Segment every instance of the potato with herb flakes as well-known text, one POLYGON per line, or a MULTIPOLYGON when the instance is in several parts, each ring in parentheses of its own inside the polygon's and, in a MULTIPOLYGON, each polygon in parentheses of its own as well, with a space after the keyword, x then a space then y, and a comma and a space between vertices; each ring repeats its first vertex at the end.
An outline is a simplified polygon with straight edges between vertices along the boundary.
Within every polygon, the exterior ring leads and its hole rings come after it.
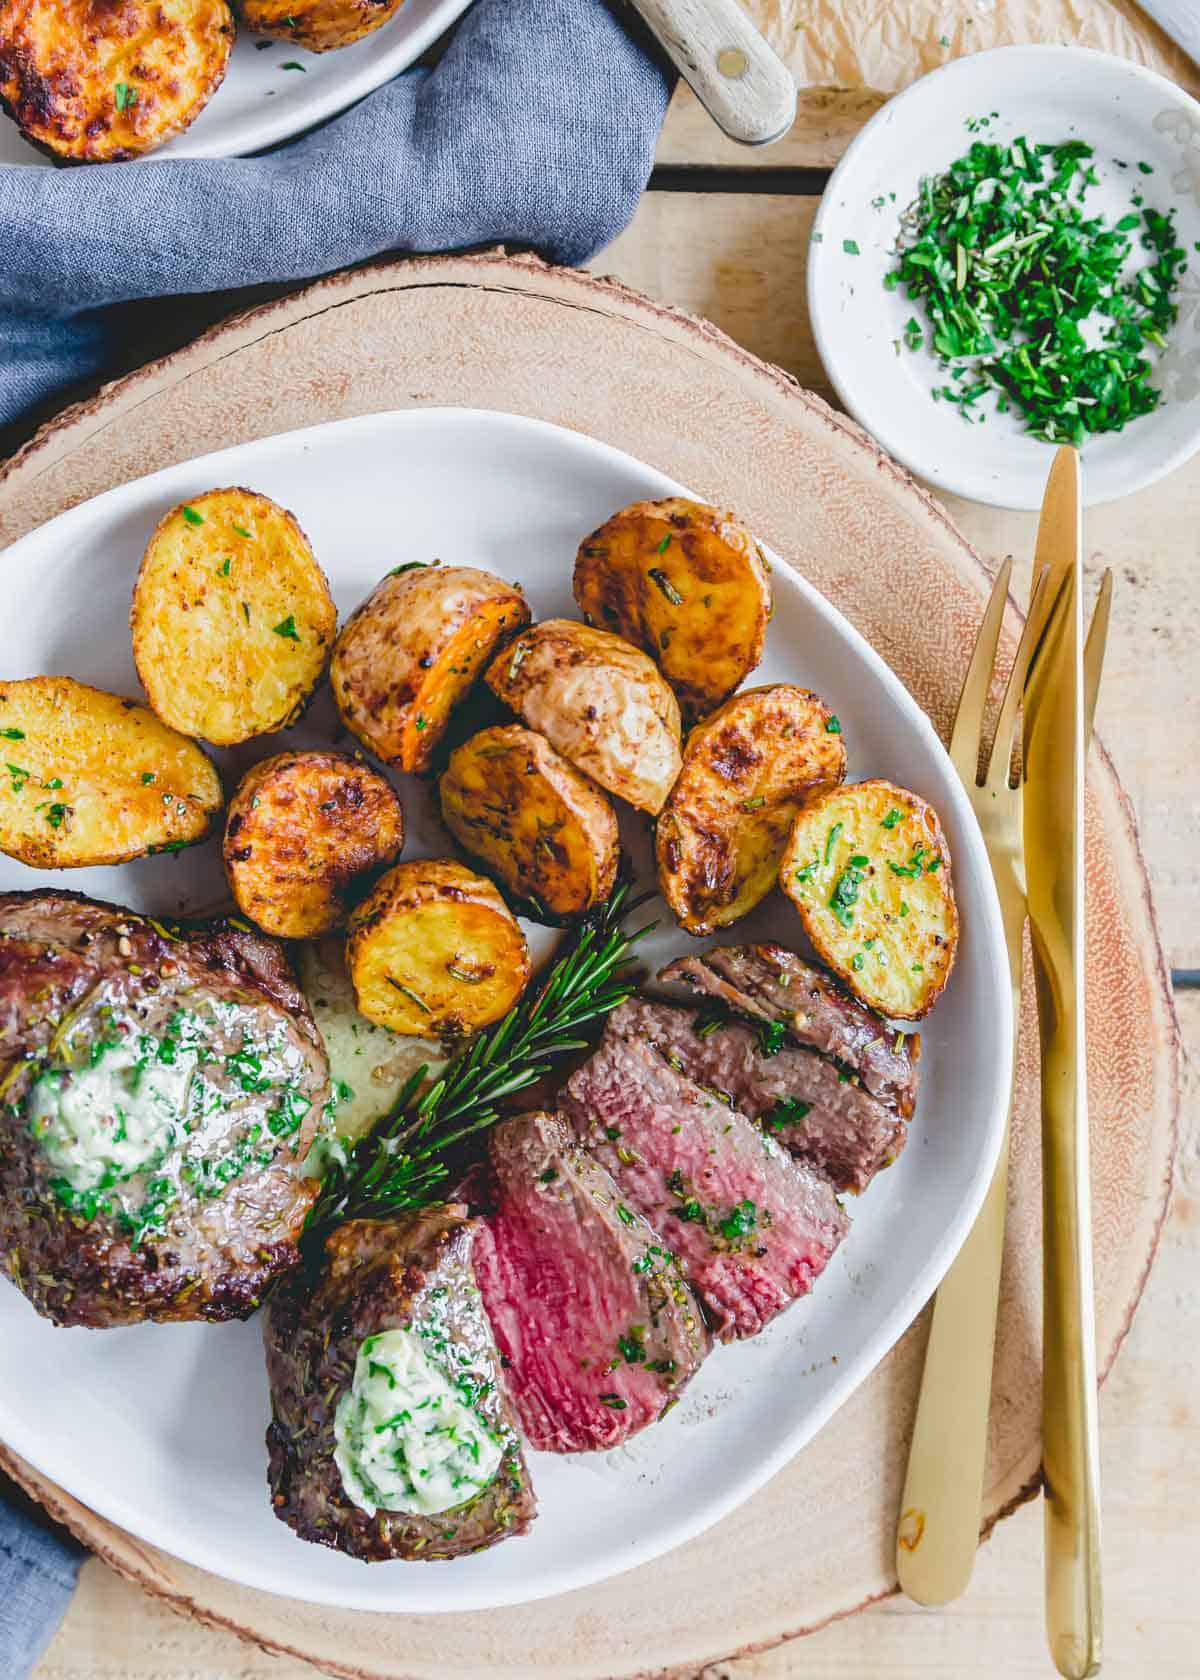
POLYGON ((382 760, 410 773, 429 770, 455 704, 464 697, 497 647, 530 620, 530 611, 519 588, 479 569, 410 562, 389 573, 343 625, 331 662, 331 686, 342 720, 358 739, 382 760))
POLYGON ((772 604, 767 565, 755 537, 730 514, 682 497, 635 503, 619 512, 581 543, 575 560, 574 597, 590 623, 615 632, 654 657, 677 696, 685 719, 702 717, 724 701, 759 663, 772 604))
POLYGON ((885 780, 871 780, 831 789, 805 805, 795 819, 780 869, 780 884, 797 909, 815 951, 866 1005, 893 1019, 917 1019, 927 1014, 945 987, 955 962, 958 922, 948 848, 936 811, 922 798, 885 780))
POLYGON ((453 837, 517 898, 531 902, 533 909, 559 921, 575 918, 608 897, 616 879, 620 839, 614 809, 605 794, 558 753, 544 737, 520 725, 484 729, 453 751, 439 785, 442 818, 453 837))
POLYGON ((655 665, 642 651, 616 635, 565 619, 547 620, 526 630, 493 661, 486 674, 487 686, 531 728, 545 736, 566 759, 606 790, 653 814, 660 810, 680 769, 680 722, 678 702, 655 665))
POLYGON ((347 895, 361 878, 393 862, 405 839, 403 813, 396 792, 377 772, 343 752, 310 750, 281 753, 257 764, 246 774, 231 801, 226 824, 223 856, 231 889, 241 912, 265 932, 281 938, 310 938, 329 932, 344 921, 347 895))
POLYGON ((656 855, 660 889, 684 930, 700 936, 730 925, 748 913, 774 885, 792 821, 805 799, 845 778, 845 751, 838 721, 814 693, 792 685, 775 684, 738 693, 691 731, 686 740, 682 770, 656 826, 656 855))
POLYGON ((352 912, 345 956, 360 1010, 370 1020, 399 1033, 426 1038, 461 1037, 501 1018, 518 999, 530 977, 530 959, 524 935, 494 884, 453 860, 437 859, 398 863, 384 875, 367 899, 352 912))
POLYGON ((192 122, 224 79, 235 36, 235 20, 226 0, 0 0, 0 103, 31 143, 57 158, 75 162, 111 162, 135 157, 157 148, 192 122))
POLYGON ((178 850, 205 837, 223 801, 220 779, 214 765, 196 743, 163 724, 143 703, 104 692, 66 677, 43 676, 0 683, 0 850, 34 868, 70 868, 117 864, 155 852, 178 850))
POLYGON ((137 576, 131 612, 134 659, 154 712, 173 727, 219 745, 230 745, 286 728, 301 714, 323 673, 336 628, 336 611, 324 576, 295 517, 266 496, 242 488, 214 489, 168 511, 153 533, 137 576))
POLYGON ((323 52, 345 47, 388 22, 399 10, 404 0, 240 0, 239 10, 244 26, 256 34, 288 42, 311 52, 323 52))

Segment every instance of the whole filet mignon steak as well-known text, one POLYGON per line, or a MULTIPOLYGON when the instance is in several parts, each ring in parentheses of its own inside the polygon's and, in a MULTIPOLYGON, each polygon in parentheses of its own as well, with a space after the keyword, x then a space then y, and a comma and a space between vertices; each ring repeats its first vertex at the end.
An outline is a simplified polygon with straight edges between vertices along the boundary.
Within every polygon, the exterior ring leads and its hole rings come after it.
POLYGON ((390 1220, 350 1220, 328 1237, 321 1270, 298 1269, 272 1294, 263 1328, 274 1417, 268 1430, 269 1478, 276 1514, 302 1537, 368 1561, 404 1558, 436 1561, 483 1549, 528 1528, 536 1508, 509 1407, 499 1386, 499 1361, 471 1265, 479 1225, 458 1205, 390 1220))
POLYGON ((491 1134, 489 1152, 497 1184, 498 1207, 482 1234, 475 1263, 483 1297, 505 1364, 504 1380, 530 1445, 542 1451, 571 1452, 615 1447, 658 1418, 697 1369, 710 1346, 699 1308, 675 1260, 654 1230, 624 1202, 612 1177, 579 1146, 569 1126, 556 1116, 535 1112, 506 1121, 491 1134))
POLYGON ((176 929, 66 891, 0 895, 0 1264, 39 1311, 61 1325, 113 1326, 144 1320, 219 1320, 250 1315, 271 1279, 297 1262, 297 1238, 319 1187, 299 1174, 330 1092, 323 1044, 278 943, 226 924, 176 929))

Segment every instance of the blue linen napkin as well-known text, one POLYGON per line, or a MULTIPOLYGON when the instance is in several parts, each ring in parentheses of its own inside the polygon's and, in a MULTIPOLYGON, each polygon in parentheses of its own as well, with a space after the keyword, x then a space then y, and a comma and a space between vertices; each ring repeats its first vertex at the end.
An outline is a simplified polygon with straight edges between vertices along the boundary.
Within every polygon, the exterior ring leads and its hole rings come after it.
POLYGON ((77 1574, 86 1554, 75 1540, 34 1511, 15 1489, 6 1495, 7 1482, 0 1487, 0 1674, 7 1680, 23 1680, 38 1660, 57 1627, 74 1590, 77 1574))
POLYGON ((111 306, 135 300, 307 279, 389 251, 436 252, 503 241, 531 247, 552 261, 580 265, 613 238, 629 221, 649 173, 672 81, 637 33, 626 32, 616 0, 476 0, 435 68, 410 71, 325 126, 274 153, 250 159, 172 160, 65 168, 0 166, 0 428, 79 382, 103 375, 131 329, 128 309, 114 320, 111 306))

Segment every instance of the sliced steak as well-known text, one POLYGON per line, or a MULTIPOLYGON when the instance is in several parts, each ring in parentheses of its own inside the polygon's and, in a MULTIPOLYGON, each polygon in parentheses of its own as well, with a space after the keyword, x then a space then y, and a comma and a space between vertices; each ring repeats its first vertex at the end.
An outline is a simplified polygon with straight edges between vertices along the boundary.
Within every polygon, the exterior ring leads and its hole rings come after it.
POLYGON ((668 1064, 653 1044, 645 1042, 637 1009, 625 1003, 610 1018, 597 1052, 569 1079, 561 1100, 581 1139, 615 1178, 627 1204, 643 1215, 678 1256, 722 1340, 754 1335, 795 1298, 808 1292, 849 1226, 828 1180, 789 1155, 748 1118, 668 1064))
POLYGON ((789 1152, 827 1176, 838 1190, 860 1191, 901 1152, 907 1128, 896 1112, 873 1097, 852 1077, 812 1050, 789 1044, 774 1052, 764 1051, 758 1031, 743 1021, 731 1020, 715 1026, 703 1012, 637 997, 624 1006, 631 1031, 656 1049, 668 1064, 763 1125, 789 1152))
POLYGON ((682 982, 702 993, 719 999, 739 1013, 784 1026, 791 1036, 856 1071, 869 1092, 908 1120, 913 1111, 918 1087, 919 1034, 897 1035, 880 1016, 848 995, 829 971, 810 965, 795 953, 773 944, 719 947, 674 961, 660 973, 660 980, 682 982))
POLYGON ((505 1362, 505 1383, 530 1444, 541 1451, 569 1452, 616 1447, 660 1416, 701 1364, 710 1344, 700 1311, 674 1257, 651 1226, 624 1202, 611 1176, 578 1144, 570 1127, 557 1116, 537 1112, 504 1122, 491 1134, 489 1149, 499 1200, 477 1252, 476 1268, 484 1301, 505 1362))
POLYGON ((499 1360, 471 1266, 479 1226, 461 1207, 449 1206, 395 1220, 346 1222, 327 1239, 323 1266, 297 1270, 273 1293, 265 1316, 264 1333, 273 1418, 267 1433, 270 1487, 275 1514, 303 1537, 370 1562, 392 1558, 445 1559, 480 1550, 528 1529, 536 1510, 513 1419, 499 1383, 499 1360), (347 1434, 360 1426, 355 1411, 367 1395, 365 1381, 384 1382, 384 1416, 367 1415, 364 1426, 372 1470, 368 1473, 346 1444, 347 1434), (425 1375, 421 1394, 397 1381, 395 1358, 372 1374, 373 1354, 383 1359, 394 1331, 425 1375), (436 1488, 457 1482, 471 1490, 465 1500, 437 1511, 383 1507, 381 1498, 437 1504, 436 1488), (394 1490, 407 1476, 412 1490, 402 1495, 394 1490), (441 1443, 436 1460, 428 1457, 429 1442, 441 1443), (340 1467, 350 1453, 349 1482, 340 1467), (460 1408, 473 1415, 464 1430, 460 1408))
POLYGON ((272 1278, 298 1261, 297 1242, 318 1185, 299 1175, 330 1091, 324 1046, 278 942, 224 923, 175 928, 69 892, 0 895, 0 1264, 39 1311, 61 1324, 100 1327, 144 1320, 225 1319, 250 1315, 272 1278))

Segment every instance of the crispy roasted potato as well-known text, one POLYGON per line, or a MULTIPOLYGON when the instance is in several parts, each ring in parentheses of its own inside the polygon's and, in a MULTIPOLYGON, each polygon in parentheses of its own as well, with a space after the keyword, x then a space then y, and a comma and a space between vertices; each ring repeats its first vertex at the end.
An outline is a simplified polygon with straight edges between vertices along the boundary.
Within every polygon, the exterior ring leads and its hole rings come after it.
POLYGON ((780 860, 796 810, 815 792, 840 782, 845 775, 845 751, 838 723, 818 697, 803 688, 780 684, 740 692, 690 732, 686 742, 682 770, 655 828, 659 888, 684 929, 699 936, 727 926, 749 912, 776 883, 780 860))
POLYGON ((682 497, 635 503, 617 513, 579 546, 574 569, 574 597, 590 623, 615 632, 651 654, 678 697, 685 720, 704 716, 725 700, 760 662, 771 603, 768 568, 757 541, 731 514, 682 497))
POLYGON ((0 0, 0 102, 31 143, 59 158, 77 162, 121 161, 155 149, 192 122, 224 79, 235 35, 235 20, 226 0, 0 0))
POLYGON ((405 838, 403 813, 395 791, 378 773, 348 755, 330 751, 285 752, 256 764, 243 778, 230 804, 224 838, 224 862, 233 895, 242 913, 267 933, 283 938, 310 938, 329 932, 344 920, 348 891, 366 875, 394 861, 405 838))
POLYGON ((324 52, 349 45, 389 21, 399 10, 404 0, 240 0, 239 9, 243 25, 254 33, 286 41, 312 52, 324 52))
POLYGON ((609 896, 615 880, 619 851, 618 827, 613 807, 604 793, 563 758, 544 737, 519 725, 485 729, 454 750, 439 785, 442 817, 452 835, 517 897, 558 921, 576 917, 609 896))
POLYGON ((644 653, 616 635, 565 619, 544 621, 525 631, 495 658, 485 675, 489 687, 531 728, 543 734, 564 757, 606 789, 651 814, 660 810, 680 768, 680 717, 677 701, 655 665, 644 653))
POLYGON ((301 986, 323 1038, 329 1059, 335 1134, 349 1143, 358 1139, 390 1110, 411 1076, 424 1065, 432 1078, 440 1071, 445 1059, 425 1040, 399 1035, 367 1019, 358 1009, 351 980, 346 969, 342 940, 305 941, 297 948, 296 967, 301 986))
POLYGON ((488 573, 472 568, 411 563, 390 572, 352 615, 338 636, 331 667, 332 692, 345 724, 367 748, 386 762, 413 773, 428 770, 455 704, 465 695, 501 641, 529 622, 530 611, 519 589, 488 573))
POLYGON ((368 898, 351 913, 346 956, 360 1011, 368 1018, 399 1033, 428 1038, 456 1037, 487 1025, 503 1016, 519 997, 530 977, 530 959, 522 931, 494 884, 450 859, 400 862, 385 874, 368 898))
POLYGON ((265 496, 244 488, 212 490, 172 509, 162 518, 148 545, 134 589, 131 618, 135 664, 154 711, 174 728, 222 746, 285 728, 299 716, 322 675, 336 627, 336 612, 326 580, 295 517, 265 496))
POLYGON ((870 780, 829 790, 803 806, 796 817, 780 869, 780 884, 797 908, 813 948, 863 1002, 891 1019, 917 1019, 928 1013, 946 985, 954 963, 959 929, 949 853, 937 814, 925 800, 885 780, 870 780))
POLYGON ((215 766, 194 742, 165 725, 144 704, 87 686, 68 677, 46 676, 0 682, 0 850, 35 868, 66 868, 116 864, 159 851, 175 851, 204 837, 224 800, 215 766))

